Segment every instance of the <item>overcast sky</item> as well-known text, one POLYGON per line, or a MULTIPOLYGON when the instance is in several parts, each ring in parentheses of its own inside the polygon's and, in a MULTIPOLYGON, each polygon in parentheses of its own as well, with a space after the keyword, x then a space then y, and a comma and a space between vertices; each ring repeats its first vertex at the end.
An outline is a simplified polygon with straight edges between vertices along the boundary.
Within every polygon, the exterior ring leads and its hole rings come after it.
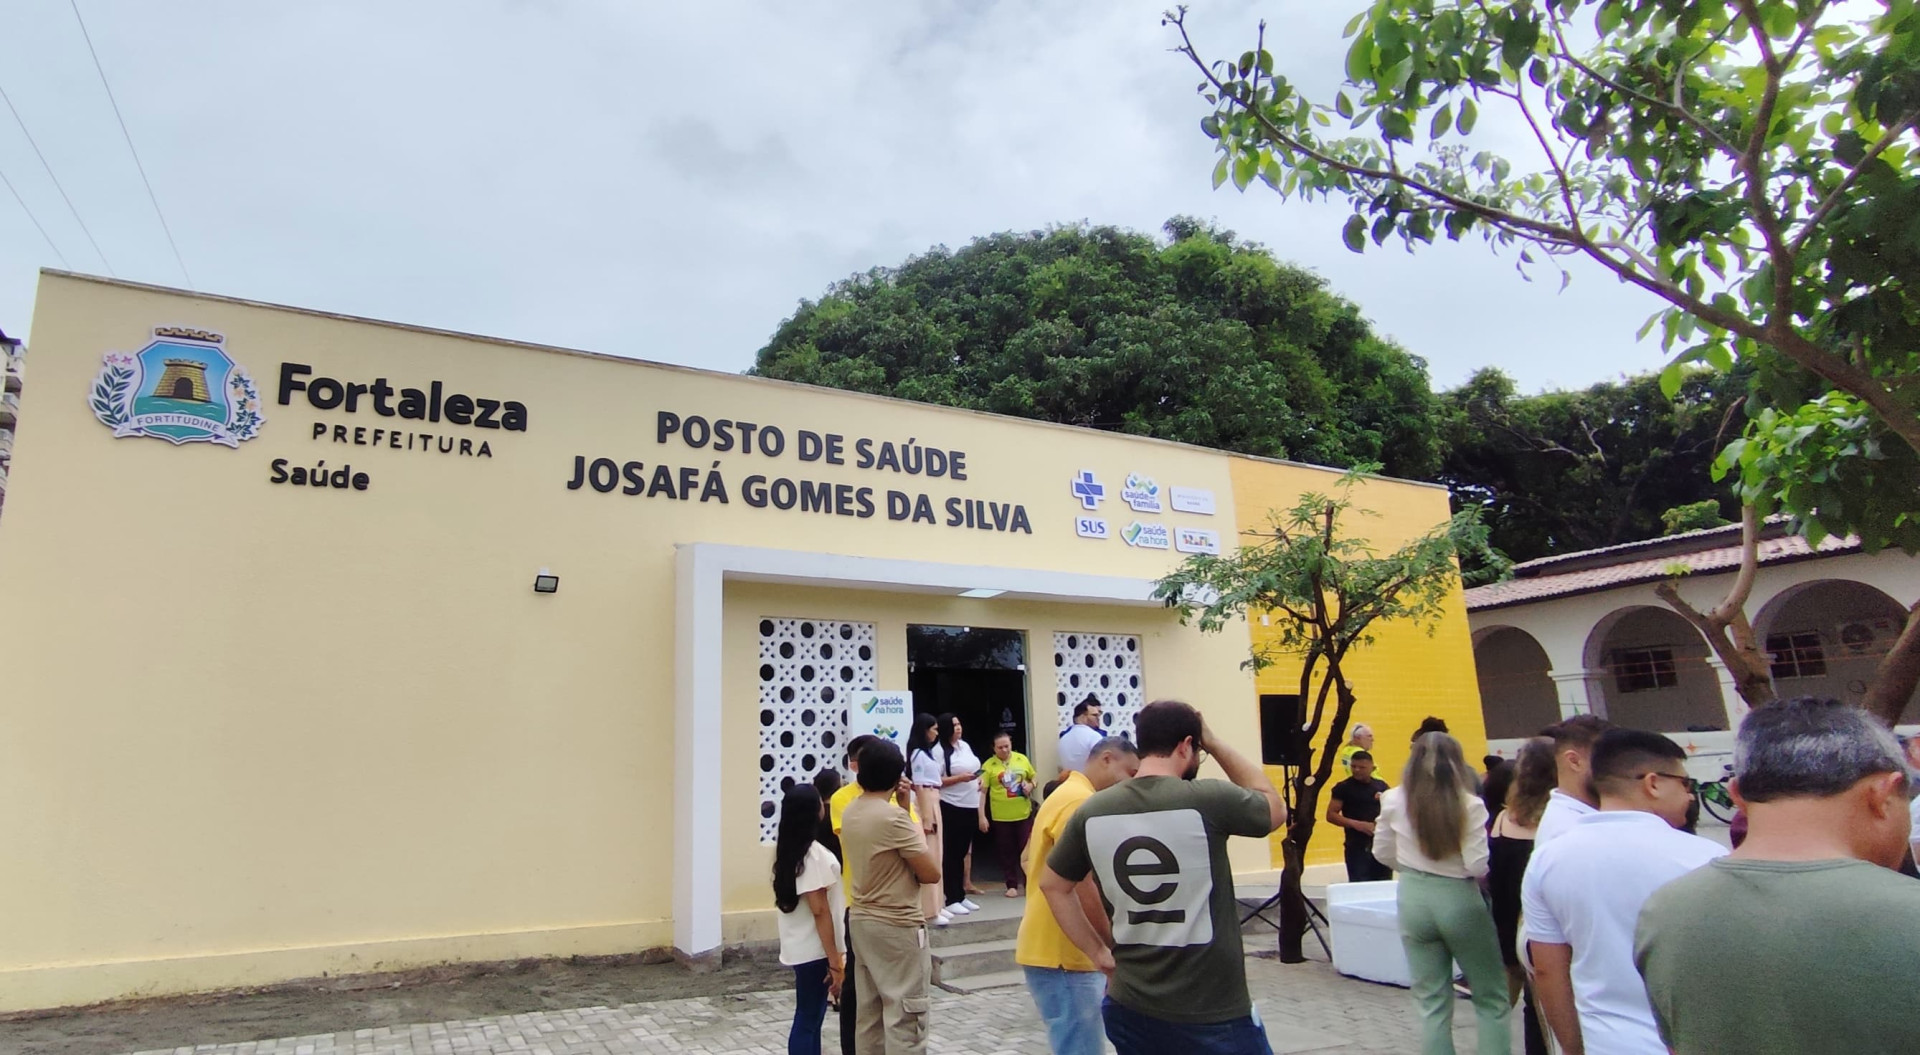
MULTIPOLYGON (((196 287, 203 291, 732 371, 746 368, 781 318, 846 275, 990 232, 1085 220, 1152 231, 1176 213, 1210 218, 1323 275, 1388 334, 1430 362, 1436 386, 1454 385, 1483 364, 1503 366, 1527 389, 1575 385, 1659 366, 1658 346, 1633 340, 1653 301, 1583 268, 1565 294, 1552 276, 1529 284, 1477 240, 1408 254, 1392 245, 1355 257, 1339 242, 1345 205, 1284 203, 1264 188, 1210 190, 1213 147, 1196 126, 1207 110, 1152 1, 1002 2, 631 3, 612 0, 346 0, 301 4, 230 0, 81 0, 96 46, 196 287)), ((0 81, 118 276, 184 286, 65 1, 7 5, 0 81)), ((1207 51, 1238 55, 1264 16, 1283 72, 1321 94, 1339 78, 1342 26, 1364 0, 1199 1, 1188 20, 1207 51)), ((107 270, 10 115, 0 112, 0 165, 75 271, 107 270)), ((37 268, 62 264, 12 198, 0 188, 0 329, 26 331, 37 268)), ((1480 134, 1495 142, 1511 131, 1483 117, 1480 134)))

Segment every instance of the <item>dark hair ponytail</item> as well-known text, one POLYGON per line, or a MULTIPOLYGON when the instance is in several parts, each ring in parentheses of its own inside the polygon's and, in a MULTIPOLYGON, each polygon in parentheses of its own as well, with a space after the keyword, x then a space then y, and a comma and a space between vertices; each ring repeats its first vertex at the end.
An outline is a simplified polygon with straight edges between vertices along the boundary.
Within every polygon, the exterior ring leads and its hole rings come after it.
POLYGON ((782 913, 794 911, 798 906, 797 879, 817 833, 820 818, 821 798, 817 789, 808 783, 797 783, 784 794, 777 834, 772 880, 776 908, 782 913))
POLYGON ((952 712, 941 713, 937 720, 938 742, 942 750, 943 762, 943 774, 952 776, 952 758, 956 729, 957 715, 952 712))

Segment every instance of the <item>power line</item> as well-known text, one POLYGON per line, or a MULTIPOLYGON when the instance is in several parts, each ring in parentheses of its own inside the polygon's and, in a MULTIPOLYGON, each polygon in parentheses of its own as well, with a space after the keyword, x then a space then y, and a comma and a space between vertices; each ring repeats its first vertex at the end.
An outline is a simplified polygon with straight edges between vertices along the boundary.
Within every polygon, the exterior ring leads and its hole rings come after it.
POLYGON ((70 4, 102 84, 147 193, 189 289, 195 288, 192 279, 142 164, 88 32, 76 0, 70 0, 70 4))
POLYGON ((39 232, 60 261, 63 267, 70 270, 71 266, 31 210, 26 204, 4 172, 0 170, 0 184, 4 184, 39 232))
POLYGON ((0 101, 3 101, 15 118, 20 129, 41 162, 45 171, 67 205, 73 217, 100 258, 109 275, 115 276, 113 268, 82 219, 76 207, 53 171, 49 163, 28 130, 23 119, 2 86, 0 86, 0 101))

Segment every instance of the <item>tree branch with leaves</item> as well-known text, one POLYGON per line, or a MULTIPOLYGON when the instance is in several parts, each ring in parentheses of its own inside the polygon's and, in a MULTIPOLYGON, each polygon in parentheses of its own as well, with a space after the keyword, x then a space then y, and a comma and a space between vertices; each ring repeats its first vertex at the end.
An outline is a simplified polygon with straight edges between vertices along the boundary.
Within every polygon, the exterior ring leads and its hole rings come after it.
POLYGON ((1307 911, 1301 888, 1306 849, 1315 826, 1318 798, 1332 775, 1337 750, 1346 735, 1358 697, 1345 667, 1354 650, 1368 646, 1382 624, 1397 623, 1432 632, 1460 581, 1456 559, 1460 553, 1485 555, 1488 535, 1476 508, 1463 511, 1441 526, 1383 555, 1350 528, 1352 519, 1376 516, 1354 506, 1352 492, 1370 466, 1342 476, 1331 493, 1308 492, 1290 509, 1273 512, 1266 530, 1244 533, 1240 546, 1226 555, 1194 555, 1156 584, 1155 596, 1177 610, 1182 621, 1210 634, 1246 626, 1247 619, 1265 615, 1271 624, 1255 634, 1246 666, 1259 672, 1280 663, 1298 663, 1297 688, 1304 718, 1299 738, 1304 747, 1301 764, 1290 769, 1282 787, 1290 815, 1282 852, 1281 959, 1300 962, 1307 911))
MULTIPOLYGON (((1166 16, 1212 110, 1201 123, 1222 152, 1213 179, 1245 189, 1258 178, 1288 199, 1345 199, 1353 208, 1343 239, 1355 253, 1397 237, 1407 248, 1477 233, 1527 271, 1540 268, 1583 258, 1664 303, 1642 334, 1659 325, 1672 360, 1663 381, 1670 395, 1691 363, 1746 373, 1753 381, 1749 429, 1722 469, 1759 516, 1790 513, 1816 543, 1825 533, 1855 533, 1869 551, 1889 545, 1920 553, 1920 255, 1920 17, 1914 0, 1859 4, 1822 0, 1376 0, 1347 25, 1346 82, 1328 101, 1309 100, 1281 73, 1261 39, 1235 61, 1211 61, 1198 51, 1181 8, 1166 16), (1520 162, 1471 145, 1483 106, 1507 110, 1532 148, 1520 162), (1875 464, 1846 471, 1819 457, 1840 450, 1875 464), (1873 478, 1877 495, 1856 490, 1863 476, 1873 478)), ((1889 721, 1912 692, 1920 661, 1896 648, 1883 665, 1868 705, 1889 721)))

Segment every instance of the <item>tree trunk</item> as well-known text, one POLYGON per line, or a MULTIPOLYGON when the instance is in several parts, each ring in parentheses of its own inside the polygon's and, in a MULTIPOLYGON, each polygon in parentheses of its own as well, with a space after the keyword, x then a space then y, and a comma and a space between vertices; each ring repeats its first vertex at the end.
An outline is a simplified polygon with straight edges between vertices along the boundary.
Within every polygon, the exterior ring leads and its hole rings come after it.
POLYGON ((1758 566, 1758 538, 1760 523, 1756 510, 1749 504, 1743 508, 1742 558, 1740 567, 1726 597, 1710 611, 1702 613, 1679 595, 1674 578, 1658 584, 1654 592, 1699 632, 1733 677, 1737 693, 1749 707, 1758 707, 1776 698, 1772 683, 1770 658, 1759 646, 1753 629, 1744 612, 1744 606, 1751 593, 1758 566))
POLYGON ((1280 886, 1279 960, 1283 963, 1299 963, 1305 961, 1304 940, 1308 922, 1308 909, 1302 886, 1305 853, 1304 842, 1296 842, 1293 831, 1290 825, 1288 836, 1283 842, 1283 869, 1280 886))
POLYGON ((1909 610, 1904 629, 1893 646, 1877 667, 1873 681, 1862 703, 1863 707, 1890 727, 1896 724, 1920 680, 1920 603, 1909 610))
POLYGON ((1334 686, 1335 707, 1328 726, 1328 736, 1316 762, 1309 753, 1308 762, 1292 775, 1290 783, 1293 794, 1283 852, 1282 892, 1278 959, 1284 963, 1305 962, 1304 940, 1308 927, 1308 907, 1302 887, 1306 851, 1317 822, 1319 795, 1329 782, 1337 753, 1353 712, 1355 698, 1341 668, 1342 654, 1329 655, 1326 676, 1334 686))

